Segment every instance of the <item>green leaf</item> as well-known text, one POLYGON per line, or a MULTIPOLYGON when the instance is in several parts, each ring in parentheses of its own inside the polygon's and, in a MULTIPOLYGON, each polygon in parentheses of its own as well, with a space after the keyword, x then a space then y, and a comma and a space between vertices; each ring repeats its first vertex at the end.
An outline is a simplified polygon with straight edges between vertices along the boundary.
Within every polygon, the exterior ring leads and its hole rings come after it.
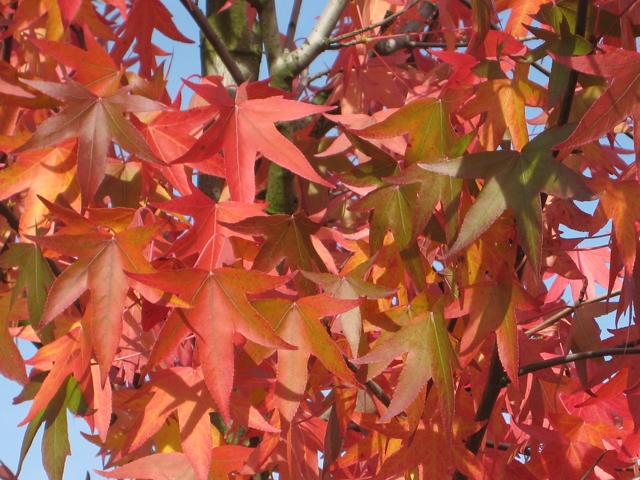
POLYGON ((542 252, 542 213, 540 195, 541 191, 560 198, 584 201, 594 199, 593 195, 580 174, 563 165, 552 156, 552 147, 567 137, 574 129, 576 125, 567 125, 562 127, 549 129, 539 135, 525 146, 521 152, 511 151, 501 151, 477 153, 463 156, 449 162, 434 164, 420 164, 424 169, 446 175, 463 178, 485 178, 484 185, 476 201, 469 210, 461 228, 459 235, 449 251, 450 255, 459 251, 475 240, 492 225, 495 220, 510 206, 514 210, 516 217, 516 227, 522 247, 529 260, 536 275, 540 272, 542 252))
POLYGON ((26 287, 29 322, 34 329, 38 328, 46 302, 48 291, 53 283, 54 277, 38 246, 33 244, 21 243, 14 243, 0 257, 0 268, 19 267, 17 280, 12 295, 11 304, 12 306, 22 291, 26 287))
POLYGON ((451 437, 453 419, 455 386, 454 385, 454 372, 459 366, 455 352, 451 344, 445 324, 443 304, 443 299, 434 304, 431 311, 420 314, 394 334, 380 341, 371 352, 361 358, 352 360, 355 364, 382 362, 389 362, 400 355, 407 354, 401 374, 388 410, 380 417, 380 422, 385 422, 406 409, 415 399, 429 379, 433 379, 437 394, 445 431, 451 437))
POLYGON ((426 159, 434 155, 448 155, 451 149, 457 141, 458 137, 450 123, 448 109, 445 101, 432 98, 422 98, 406 105, 379 123, 358 131, 353 131, 356 135, 368 138, 383 139, 408 134, 408 144, 405 156, 407 164, 413 164, 426 159))
POLYGON ((413 226, 412 228, 413 207, 419 186, 415 183, 408 185, 389 185, 383 186, 370 193, 349 207, 350 211, 363 212, 374 210, 370 223, 370 240, 372 252, 377 252, 381 247, 387 231, 392 232, 399 249, 405 249, 412 240, 413 226))
POLYGON ((55 417, 51 421, 47 420, 44 432, 42 445, 43 465, 50 480, 62 480, 63 476, 66 457, 71 454, 68 435, 67 416, 66 408, 61 408, 55 417))
MULTIPOLYGON (((61 479, 66 456, 70 455, 70 450, 68 438, 66 412, 65 405, 70 376, 68 377, 48 404, 46 408, 40 411, 29 421, 21 447, 19 463, 16 475, 19 476, 25 458, 41 425, 45 423, 45 431, 42 445, 43 463, 50 480, 61 479)), ((34 384, 42 383, 40 379, 34 384)))

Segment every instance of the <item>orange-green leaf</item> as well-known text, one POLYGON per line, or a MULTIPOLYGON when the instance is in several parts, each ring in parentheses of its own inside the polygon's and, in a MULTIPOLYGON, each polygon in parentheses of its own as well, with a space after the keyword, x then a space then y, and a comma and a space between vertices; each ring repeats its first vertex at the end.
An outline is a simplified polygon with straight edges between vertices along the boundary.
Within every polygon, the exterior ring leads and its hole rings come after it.
POLYGON ((153 269, 143 254, 143 250, 157 235, 159 226, 155 225, 127 229, 114 234, 106 231, 97 226, 91 231, 77 235, 69 235, 62 232, 52 236, 30 237, 41 246, 63 254, 77 257, 77 261, 67 268, 54 282, 48 296, 41 322, 42 327, 60 314, 87 289, 91 290, 92 310, 91 335, 104 382, 120 341, 126 295, 131 281, 123 272, 151 273, 153 269))
MULTIPOLYGON (((378 285, 364 281, 361 277, 366 268, 362 269, 360 266, 345 275, 335 275, 327 273, 320 273, 301 271, 302 275, 316 283, 322 285, 326 292, 335 298, 352 300, 364 297, 373 300, 391 296, 396 293, 396 289, 392 289, 382 285, 378 285)), ((362 318, 359 306, 340 314, 340 320, 343 331, 349 343, 353 357, 358 357, 358 348, 362 331, 362 318)), ((369 268, 368 262, 363 265, 369 268)))
POLYGON ((406 105, 381 122, 358 131, 353 131, 356 135, 368 138, 382 139, 408 134, 408 144, 405 156, 407 163, 413 164, 435 155, 448 155, 458 139, 458 135, 454 131, 449 119, 448 107, 445 101, 432 98, 422 98, 406 105))
POLYGON ((536 137, 523 148, 522 152, 510 151, 501 151, 477 153, 463 156, 446 163, 430 164, 420 164, 423 169, 447 175, 464 178, 485 178, 482 190, 466 216, 457 239, 451 247, 450 254, 457 252, 468 245, 477 238, 510 206, 515 210, 517 232, 523 249, 531 263, 537 276, 540 272, 542 249, 542 213, 540 199, 540 191, 562 198, 568 198, 585 201, 593 199, 593 194, 586 184, 582 176, 556 160, 551 154, 551 148, 574 129, 573 124, 562 127, 547 130, 536 137))
POLYGON ((443 419, 445 430, 450 436, 454 406, 454 373, 459 364, 446 329, 442 302, 438 302, 430 312, 420 314, 396 333, 375 346, 371 352, 360 358, 351 361, 355 363, 389 362, 397 356, 407 354, 402 371, 389 408, 381 418, 381 422, 388 420, 406 409, 413 401, 429 379, 433 378, 439 401, 439 408, 443 419))
MULTIPOLYGON (((277 380, 276 387, 277 405, 282 415, 291 422, 304 395, 308 379, 308 370, 307 365, 310 355, 314 356, 331 372, 345 382, 356 385, 358 383, 344 361, 342 352, 328 334, 326 328, 320 321, 320 317, 337 315, 360 305, 360 300, 341 300, 324 295, 304 297, 294 301, 283 299, 262 300, 253 303, 257 310, 264 315, 273 327, 286 341, 296 346, 298 350, 279 350, 278 355, 277 380)), ((264 351, 256 356, 260 359, 269 353, 264 351)))
POLYGON ((21 243, 13 243, 7 251, 0 256, 0 268, 19 267, 18 276, 11 299, 12 306, 17 299, 22 290, 26 288, 27 301, 30 323, 33 328, 37 329, 45 307, 48 291, 55 280, 49 266, 43 257, 40 248, 33 244, 21 243))
MULTIPOLYGON (((245 235, 264 235, 265 241, 253 262, 253 269, 269 272, 279 265, 282 260, 286 258, 289 270, 293 272, 298 270, 327 272, 327 269, 312 243, 311 236, 318 232, 320 225, 312 221, 302 212, 298 212, 293 215, 276 215, 247 218, 236 223, 218 222, 222 226, 245 235)), ((304 295, 312 295, 318 292, 316 287, 303 276, 297 275, 293 280, 299 294, 304 295)))
POLYGON ((0 296, 0 312, 2 312, 0 318, 0 374, 11 380, 15 381, 24 386, 28 381, 24 362, 13 337, 10 334, 8 328, 8 322, 15 319, 15 314, 25 309, 20 307, 20 302, 24 306, 23 302, 19 297, 17 302, 13 302, 13 296, 6 292, 0 296))

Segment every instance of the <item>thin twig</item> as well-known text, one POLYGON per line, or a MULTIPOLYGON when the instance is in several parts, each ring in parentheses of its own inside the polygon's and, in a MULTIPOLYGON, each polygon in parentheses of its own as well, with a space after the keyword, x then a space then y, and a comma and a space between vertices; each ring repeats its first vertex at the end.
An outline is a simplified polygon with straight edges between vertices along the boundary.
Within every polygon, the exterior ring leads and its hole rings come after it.
POLYGON ((287 30, 287 33, 284 45, 284 48, 287 52, 292 50, 294 43, 294 39, 302 3, 302 0, 294 0, 294 3, 292 7, 290 19, 287 30))
POLYGON ((194 20, 221 60, 238 86, 246 80, 239 68, 224 44, 212 27, 203 11, 191 0, 180 0, 194 20))
POLYGON ((350 0, 329 0, 326 6, 305 42, 300 47, 293 51, 282 55, 272 66, 271 74, 276 77, 283 72, 292 77, 296 76, 307 67, 321 53, 326 49, 326 41, 337 24, 350 0))
MULTIPOLYGON (((370 380, 364 383, 369 389, 373 395, 377 398, 387 407, 390 405, 391 398, 387 395, 379 384, 372 380, 370 380)), ((351 362, 345 357, 343 357, 348 367, 352 372, 356 373, 360 370, 356 365, 351 362)))
POLYGON ((390 15, 379 21, 362 28, 334 37, 332 37, 327 40, 327 44, 331 44, 338 43, 346 39, 388 24, 392 22, 398 17, 402 15, 416 4, 418 0, 414 0, 403 9, 390 15))
POLYGON ((576 302, 573 306, 569 306, 564 308, 538 325, 525 331, 525 335, 531 336, 543 329, 557 322, 577 309, 588 304, 600 302, 620 295, 621 290, 617 290, 610 293, 604 294, 580 302, 576 302))
MULTIPOLYGON (((533 363, 522 367, 518 371, 518 376, 523 376, 537 371, 556 366, 593 358, 599 358, 607 356, 634 355, 640 355, 640 347, 632 348, 619 348, 613 347, 604 349, 575 353, 566 355, 533 363)), ((509 381, 506 377, 504 381, 509 381)))
POLYGON ((586 480, 593 471, 597 465, 602 459, 607 452, 609 450, 605 449, 586 472, 585 473, 581 478, 581 480, 586 480))
MULTIPOLYGON (((407 41, 407 48, 441 48, 443 49, 448 47, 448 44, 443 42, 433 42, 411 41, 407 41)), ((454 44, 454 48, 464 48, 469 46, 469 42, 458 42, 454 44)))

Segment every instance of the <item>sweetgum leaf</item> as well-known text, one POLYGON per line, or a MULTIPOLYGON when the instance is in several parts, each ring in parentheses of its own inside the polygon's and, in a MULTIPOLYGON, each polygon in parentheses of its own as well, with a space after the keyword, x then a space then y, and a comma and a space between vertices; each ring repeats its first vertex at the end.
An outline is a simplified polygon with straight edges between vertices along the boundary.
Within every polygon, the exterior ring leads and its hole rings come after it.
POLYGON ((353 131, 356 135, 366 138, 383 139, 408 134, 408 143, 405 156, 407 164, 413 164, 426 159, 434 155, 448 155, 450 150, 458 140, 458 136, 451 125, 449 118, 448 106, 445 101, 432 98, 423 98, 407 104, 381 122, 361 130, 353 131))
POLYGON ((341 350, 330 337, 325 327, 320 321, 320 317, 337 315, 360 305, 361 300, 342 300, 323 294, 319 295, 304 297, 294 301, 283 299, 274 299, 254 302, 254 307, 264 316, 283 339, 298 348, 295 350, 278 350, 277 381, 275 391, 277 398, 276 403, 282 415, 291 421, 296 413, 307 387, 308 375, 307 363, 311 355, 315 356, 328 370, 343 381, 355 385, 359 384, 345 363, 341 350))
POLYGON ((370 240, 372 252, 377 252, 382 246, 387 231, 391 231, 400 249, 406 248, 412 240, 413 228, 412 222, 414 202, 419 186, 415 183, 407 185, 383 185, 367 195, 349 207, 350 211, 363 212, 374 210, 370 223, 370 240))
POLYGON ((107 478, 117 478, 121 479, 134 478, 143 478, 151 480, 199 480, 199 479, 185 454, 177 452, 171 452, 167 453, 159 453, 143 457, 133 461, 112 471, 105 471, 95 470, 100 476, 107 478))
POLYGON ((78 134, 78 165, 76 173, 81 188, 83 205, 88 205, 104 177, 109 142, 113 139, 117 141, 121 148, 149 162, 165 164, 157 158, 138 131, 121 113, 126 112, 164 110, 161 104, 138 95, 130 95, 126 89, 116 90, 103 96, 98 96, 79 83, 71 80, 66 84, 29 80, 22 80, 27 84, 54 98, 68 104, 62 111, 41 123, 36 131, 26 143, 11 153, 18 153, 48 147, 59 143, 68 137, 78 134))
POLYGON ((567 125, 562 127, 549 129, 539 135, 526 145, 521 152, 511 151, 484 152, 466 155, 445 163, 419 165, 426 170, 460 178, 484 178, 485 182, 478 197, 465 218, 458 237, 449 250, 449 254, 455 254, 479 237, 508 207, 512 207, 516 216, 516 226, 522 248, 529 259, 537 276, 540 272, 542 249, 542 212, 540 198, 541 191, 563 199, 592 200, 594 196, 581 175, 560 163, 551 154, 551 148, 572 132, 575 125, 567 125))
POLYGON ((454 406, 454 372, 458 365, 457 357, 451 343, 446 329, 442 302, 438 302, 430 312, 422 313, 413 319, 396 333, 382 340, 365 356, 351 361, 356 364, 382 362, 388 363, 397 356, 407 354, 401 374, 389 407, 379 421, 387 421, 406 409, 414 400, 429 379, 433 378, 439 401, 439 408, 443 419, 446 435, 451 436, 454 406))
MULTIPOLYGON (((327 269, 312 243, 311 236, 318 232, 320 225, 312 221, 302 212, 298 212, 293 215, 276 215, 246 218, 236 223, 217 222, 222 226, 245 235, 264 235, 265 241, 253 262, 253 269, 268 272, 272 271, 283 259, 287 259, 290 271, 302 270, 311 271, 318 270, 325 273, 327 269)), ((307 295, 317 294, 317 288, 303 276, 296 276, 293 281, 300 294, 307 295)))
MULTIPOLYGON (((39 325, 44 326, 60 314, 83 293, 88 289, 91 291, 92 309, 91 335, 104 382, 120 341, 126 295, 131 282, 123 272, 151 273, 153 269, 143 254, 144 247, 153 240, 159 231, 158 224, 127 229, 118 232, 108 231, 103 227, 105 223, 98 225, 68 209, 67 220, 70 227, 52 236, 28 237, 42 247, 77 258, 53 283, 39 325), (75 235, 74 228, 79 230, 75 235)), ((107 216, 116 217, 122 213, 117 209, 110 209, 107 216)), ((49 208, 58 212, 66 210, 47 203, 49 208)))
POLYGON ((54 277, 49 266, 43 257, 40 248, 33 244, 23 243, 19 244, 12 244, 7 251, 0 256, 0 267, 4 268, 13 267, 19 267, 17 281, 11 299, 12 306, 24 288, 26 288, 30 323, 34 329, 37 329, 45 307, 48 291, 54 281, 54 277))
POLYGON ((212 127, 206 130, 186 154, 176 161, 180 163, 197 163, 218 154, 221 149, 224 153, 224 166, 232 200, 247 203, 253 203, 255 195, 254 163, 258 152, 277 164, 311 181, 327 187, 334 186, 325 180, 314 170, 300 150, 296 147, 277 130, 274 123, 280 121, 290 121, 332 109, 284 99, 271 93, 267 98, 249 98, 257 93, 246 82, 239 86, 235 99, 231 98, 225 88, 217 77, 208 77, 217 83, 196 84, 185 81, 188 86, 217 109, 218 115, 212 127))
POLYGON ((259 272, 224 267, 211 270, 197 269, 168 270, 150 274, 129 273, 129 277, 139 282, 164 291, 178 294, 194 307, 185 311, 176 309, 165 323, 155 344, 146 367, 148 371, 180 344, 188 333, 193 331, 199 340, 200 359, 206 384, 224 420, 228 423, 230 419, 229 401, 233 385, 234 371, 234 333, 238 332, 253 342, 270 348, 295 349, 291 344, 283 340, 269 324, 251 305, 246 297, 248 293, 262 293, 284 285, 291 277, 275 277, 259 272))
MULTIPOLYGON (((599 97, 582 118, 574 132, 566 140, 558 142, 557 149, 573 148, 596 140, 613 130, 615 126, 630 116, 634 119, 634 125, 640 124, 640 111, 638 107, 637 95, 640 90, 640 54, 605 45, 601 49, 606 53, 602 54, 568 58, 551 54, 554 61, 583 73, 601 76, 611 80, 609 88, 599 97)), ((636 153, 640 151, 640 140, 636 134, 634 141, 636 153)))

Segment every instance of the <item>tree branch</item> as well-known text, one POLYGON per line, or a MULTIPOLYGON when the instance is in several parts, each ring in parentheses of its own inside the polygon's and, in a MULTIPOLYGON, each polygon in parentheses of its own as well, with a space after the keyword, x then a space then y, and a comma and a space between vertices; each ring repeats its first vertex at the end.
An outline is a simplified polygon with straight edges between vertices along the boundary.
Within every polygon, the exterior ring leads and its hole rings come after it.
MULTIPOLYGON (((577 84, 579 72, 573 69, 571 69, 569 76, 561 102, 557 123, 558 127, 568 123, 568 121, 577 84)), ((575 35, 584 37, 586 30, 588 4, 587 0, 578 0, 575 27, 575 35)))
MULTIPOLYGON (((484 422, 484 426, 466 439, 466 448, 476 456, 482 445, 486 430, 498 397, 502 389, 506 384, 504 380, 505 372, 499 357, 497 342, 496 340, 490 361, 489 370, 485 388, 479 405, 474 418, 475 422, 484 422)), ((466 476, 457 469, 451 480, 467 480, 466 476)))
MULTIPOLYGON (((390 404, 391 399, 377 383, 372 380, 370 380, 364 383, 369 389, 373 395, 378 398, 387 408, 390 404)), ((343 357, 347 366, 353 373, 358 373, 359 369, 356 365, 351 362, 344 355, 343 357)))
POLYGON ((282 54, 282 50, 280 40, 280 34, 277 20, 275 4, 275 0, 266 0, 263 5, 260 11, 260 25, 262 30, 263 42, 265 47, 267 59, 267 63, 271 70, 271 65, 275 64, 282 54))
POLYGON ((581 306, 599 302, 620 295, 621 290, 611 292, 611 294, 604 294, 581 302, 577 302, 572 306, 567 307, 561 310, 538 325, 525 331, 525 335, 531 336, 543 329, 557 322, 561 319, 578 309, 581 306))
MULTIPOLYGON (((613 347, 597 350, 570 354, 530 364, 520 368, 518 371, 518 376, 522 376, 531 373, 558 365, 562 365, 577 361, 608 356, 633 355, 640 355, 640 347, 632 348, 623 348, 613 347)), ((508 380, 505 376, 505 380, 508 381, 508 380)))
POLYGON ((289 52, 293 48, 298 21, 301 8, 302 0, 294 0, 294 4, 293 4, 289 23, 287 28, 287 32, 285 41, 284 46, 285 51, 289 52))
POLYGON ((19 220, 11 208, 4 202, 0 202, 0 215, 5 218, 9 227, 17 233, 19 232, 19 220))
POLYGON ((211 26, 202 10, 191 0, 180 0, 192 17, 223 63, 238 86, 246 80, 243 75, 238 66, 221 40, 211 26))
POLYGON ((294 51, 282 56, 272 65, 272 75, 281 75, 293 78, 303 70, 321 53, 326 49, 327 41, 340 18, 344 10, 348 4, 350 0, 329 0, 323 12, 303 45, 294 51))

